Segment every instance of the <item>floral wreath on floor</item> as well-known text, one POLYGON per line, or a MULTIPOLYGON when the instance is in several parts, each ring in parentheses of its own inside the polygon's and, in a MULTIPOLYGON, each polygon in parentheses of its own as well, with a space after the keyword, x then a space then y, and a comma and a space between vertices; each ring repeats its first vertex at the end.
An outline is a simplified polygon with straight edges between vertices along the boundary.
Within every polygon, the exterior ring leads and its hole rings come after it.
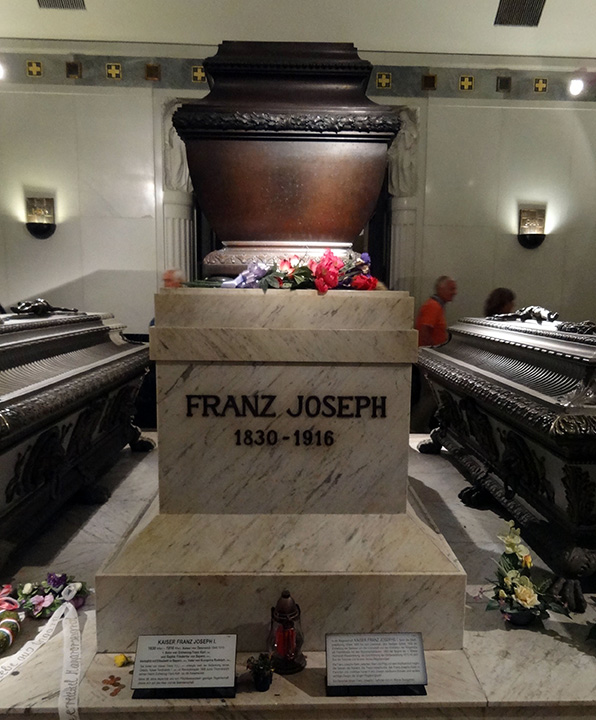
POLYGON ((64 602, 69 602, 77 609, 83 606, 89 593, 86 583, 75 582, 74 578, 65 574, 58 574, 50 572, 42 582, 31 582, 19 584, 16 588, 9 584, 3 585, 0 591, 0 654, 10 647, 20 630, 20 624, 25 617, 31 617, 36 619, 49 618, 64 602))
POLYGON ((306 260, 295 255, 271 265, 259 261, 250 263, 246 269, 233 279, 221 281, 206 280, 182 283, 186 287, 220 286, 226 288, 260 288, 264 291, 270 288, 279 289, 316 289, 321 295, 332 289, 373 290, 379 286, 378 280, 370 274, 370 256, 366 253, 353 257, 340 258, 327 249, 319 261, 312 259, 306 260))
MULTIPOLYGON (((507 534, 498 536, 504 543, 505 549, 497 563, 496 578, 493 587, 493 594, 487 603, 486 610, 500 609, 505 619, 513 622, 521 616, 528 616, 530 620, 534 617, 545 619, 549 617, 549 611, 560 613, 570 617, 569 611, 550 591, 554 577, 548 576, 540 582, 535 582, 532 578, 532 558, 528 548, 521 543, 521 531, 515 527, 514 521, 509 521, 507 534)), ((480 590, 480 596, 484 596, 484 591, 480 590)))

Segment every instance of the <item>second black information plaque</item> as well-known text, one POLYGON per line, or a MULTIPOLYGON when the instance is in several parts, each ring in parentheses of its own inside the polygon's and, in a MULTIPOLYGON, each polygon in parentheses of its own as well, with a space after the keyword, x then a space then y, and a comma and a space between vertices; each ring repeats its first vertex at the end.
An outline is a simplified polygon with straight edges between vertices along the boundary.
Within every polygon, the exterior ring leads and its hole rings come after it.
POLYGON ((422 638, 420 633, 403 633, 340 634, 326 635, 326 655, 327 675, 326 688, 328 696, 418 695, 426 695, 427 677, 422 638))

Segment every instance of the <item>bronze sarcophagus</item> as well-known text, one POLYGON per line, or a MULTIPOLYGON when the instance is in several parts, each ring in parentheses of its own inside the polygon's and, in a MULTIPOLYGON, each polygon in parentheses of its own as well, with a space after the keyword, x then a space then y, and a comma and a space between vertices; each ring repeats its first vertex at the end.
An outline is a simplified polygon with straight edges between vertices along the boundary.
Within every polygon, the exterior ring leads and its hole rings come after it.
POLYGON ((549 320, 549 313, 534 313, 535 319, 520 319, 533 313, 518 313, 521 317, 510 320, 465 318, 451 327, 451 340, 443 346, 420 349, 419 364, 437 400, 439 425, 430 436, 448 450, 448 458, 472 484, 459 495, 466 504, 479 504, 486 493, 495 498, 522 529, 524 536, 558 576, 557 588, 572 610, 586 609, 580 581, 596 572, 596 339, 594 323, 565 323, 549 320))

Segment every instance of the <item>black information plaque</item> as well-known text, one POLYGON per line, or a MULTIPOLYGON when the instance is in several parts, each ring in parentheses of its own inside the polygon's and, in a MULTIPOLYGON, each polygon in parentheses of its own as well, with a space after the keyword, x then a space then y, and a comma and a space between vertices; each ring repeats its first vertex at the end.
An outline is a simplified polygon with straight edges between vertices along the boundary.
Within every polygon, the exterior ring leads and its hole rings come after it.
POLYGON ((326 636, 326 664, 327 668, 326 689, 328 696, 420 695, 426 695, 427 674, 421 633, 405 633, 340 634, 331 634, 326 636))
POLYGON ((132 682, 133 698, 226 698, 235 697, 236 691, 235 667, 237 635, 174 635, 138 636, 137 647, 132 682))

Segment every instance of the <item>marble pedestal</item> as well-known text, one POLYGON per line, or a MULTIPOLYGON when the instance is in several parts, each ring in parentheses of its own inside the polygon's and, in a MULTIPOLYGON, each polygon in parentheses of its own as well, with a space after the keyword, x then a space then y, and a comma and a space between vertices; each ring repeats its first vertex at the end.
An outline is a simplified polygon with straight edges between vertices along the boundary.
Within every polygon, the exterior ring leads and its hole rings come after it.
POLYGON ((416 359, 416 334, 411 329, 413 302, 404 292, 333 291, 322 297, 313 291, 184 289, 161 292, 156 299, 156 324, 151 337, 152 356, 157 362, 160 478, 160 514, 107 562, 96 578, 98 652, 133 650, 139 634, 238 633, 238 650, 252 651, 264 648, 270 609, 286 586, 302 608, 306 651, 324 650, 325 633, 421 631, 428 651, 462 648, 465 574, 445 542, 408 500, 407 473, 410 363, 416 359))

